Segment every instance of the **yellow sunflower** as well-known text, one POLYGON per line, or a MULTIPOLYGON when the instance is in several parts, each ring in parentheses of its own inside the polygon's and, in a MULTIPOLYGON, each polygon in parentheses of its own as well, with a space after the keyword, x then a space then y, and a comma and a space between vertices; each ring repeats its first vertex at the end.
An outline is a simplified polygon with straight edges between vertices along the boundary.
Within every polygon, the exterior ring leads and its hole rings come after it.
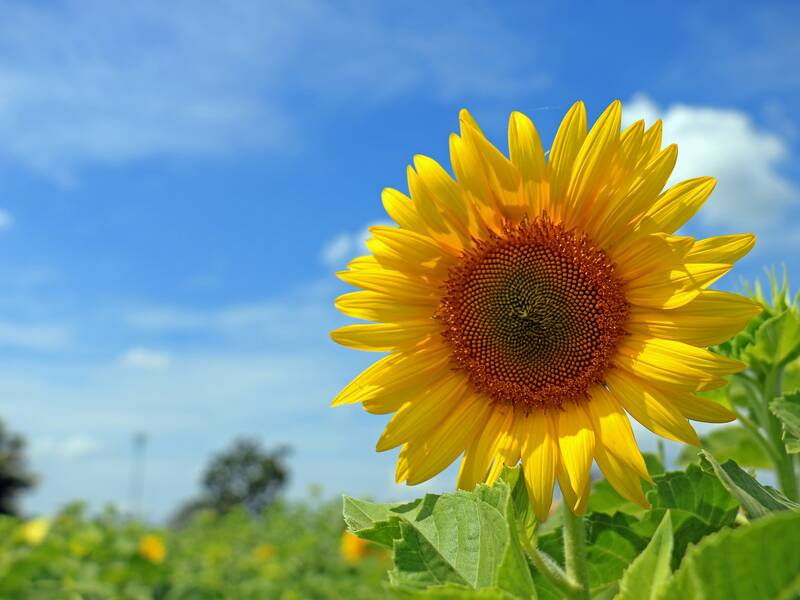
POLYGON ((689 180, 662 191, 676 162, 677 146, 661 147, 661 122, 646 129, 642 120, 621 131, 621 103, 615 100, 588 131, 584 104, 578 101, 563 119, 547 158, 532 120, 516 111, 509 120, 509 159, 489 142, 467 110, 460 113, 460 133, 449 138, 453 178, 432 159, 417 155, 407 173, 410 197, 390 188, 383 192, 383 206, 398 226, 373 226, 367 245, 372 254, 354 259, 339 277, 362 290, 342 295, 335 304, 345 315, 374 322, 348 325, 331 333, 336 342, 355 349, 388 353, 357 377, 333 400, 333 406, 359 402, 372 414, 394 413, 376 447, 379 452, 401 446, 395 479, 413 485, 431 478, 463 454, 457 484, 465 490, 496 479, 504 466, 521 462, 532 504, 539 519, 547 517, 556 480, 569 507, 578 515, 585 511, 593 460, 621 495, 646 507, 640 479, 650 480, 627 415, 658 435, 698 446, 699 440, 688 419, 721 423, 735 418, 727 409, 694 393, 725 385, 725 376, 743 369, 743 364, 717 355, 704 348, 728 339, 761 310, 758 305, 740 295, 707 289, 754 246, 752 233, 699 239, 674 234, 702 205, 716 184, 710 176, 689 180))

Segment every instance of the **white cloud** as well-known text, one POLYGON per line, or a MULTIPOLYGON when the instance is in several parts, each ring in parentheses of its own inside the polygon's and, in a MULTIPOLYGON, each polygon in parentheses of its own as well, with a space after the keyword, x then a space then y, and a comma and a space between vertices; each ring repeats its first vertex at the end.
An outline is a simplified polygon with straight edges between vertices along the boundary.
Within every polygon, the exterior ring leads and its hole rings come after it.
POLYGON ((5 230, 9 229, 13 226, 14 222, 13 216, 8 212, 4 210, 0 209, 0 230, 5 230))
POLYGON ((72 333, 70 328, 61 324, 26 324, 8 321, 0 321, 0 347, 39 351, 53 351, 62 349, 68 346, 72 339, 72 333))
POLYGON ((100 445, 96 440, 89 436, 84 434, 78 434, 59 439, 51 437, 38 438, 33 441, 32 446, 32 453, 35 458, 40 459, 75 459, 84 458, 96 454, 100 449, 100 445))
POLYGON ((369 225, 362 230, 354 233, 341 233, 336 236, 324 244, 320 253, 320 259, 327 267, 335 269, 340 269, 344 267, 348 261, 356 256, 364 254, 368 252, 365 242, 370 236, 369 225))
POLYGON ((5 4, 0 25, 0 155, 68 184, 83 165, 110 164, 157 156, 197 156, 230 154, 251 148, 285 148, 296 140, 299 123, 309 123, 323 111, 355 97, 368 105, 415 89, 436 98, 499 95, 544 84, 541 79, 528 77, 513 37, 489 15, 470 15, 468 11, 432 10, 423 20, 351 4, 311 0, 299 2, 169 3, 151 1, 131 3, 68 0, 57 5, 5 4))
POLYGON ((136 347, 129 349, 118 358, 118 363, 124 366, 137 369, 150 370, 160 370, 168 368, 172 361, 172 357, 169 353, 157 350, 136 347))
POLYGON ((648 125, 660 117, 663 121, 664 143, 677 143, 679 147, 678 161, 670 183, 708 174, 719 181, 711 200, 700 211, 700 218, 710 225, 728 225, 760 232, 784 226, 782 216, 790 206, 798 202, 800 190, 779 171, 788 154, 787 144, 777 134, 759 129, 747 114, 738 110, 678 104, 662 109, 646 96, 640 95, 625 105, 624 118, 627 124, 644 117, 648 125))
POLYGON ((161 335, 196 335, 195 346, 207 340, 214 344, 227 341, 243 346, 252 342, 262 347, 281 344, 285 347, 311 342, 318 342, 326 337, 325 330, 333 325, 336 315, 333 306, 332 294, 328 293, 325 297, 309 298, 301 295, 266 301, 217 307, 206 309, 196 309, 178 306, 153 306, 136 308, 127 312, 124 317, 128 325, 138 331, 161 335))

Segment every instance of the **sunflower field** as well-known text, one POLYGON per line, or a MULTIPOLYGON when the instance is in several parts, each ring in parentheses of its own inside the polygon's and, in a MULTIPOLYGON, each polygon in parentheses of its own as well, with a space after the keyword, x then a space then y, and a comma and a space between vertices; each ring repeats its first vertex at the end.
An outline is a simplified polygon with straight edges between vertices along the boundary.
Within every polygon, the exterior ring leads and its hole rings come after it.
POLYGON ((285 599, 289 600, 350 598, 355 600, 375 598, 389 564, 389 552, 344 532, 340 502, 332 503, 276 503, 260 517, 253 517, 242 509, 220 516, 210 512, 198 514, 187 526, 178 530, 158 529, 124 517, 112 510, 90 518, 80 504, 70 506, 54 517, 24 521, 6 517, 0 519, 0 595, 1 599, 60 600, 136 600, 285 599))

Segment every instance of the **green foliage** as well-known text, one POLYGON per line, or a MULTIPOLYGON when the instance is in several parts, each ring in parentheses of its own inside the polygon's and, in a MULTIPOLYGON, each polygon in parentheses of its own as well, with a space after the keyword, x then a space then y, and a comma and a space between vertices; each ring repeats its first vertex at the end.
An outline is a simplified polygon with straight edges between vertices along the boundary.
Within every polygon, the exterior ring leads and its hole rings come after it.
POLYGON ((614 600, 657 600, 662 584, 667 581, 671 574, 671 563, 673 548, 673 530, 670 512, 667 511, 647 547, 631 564, 620 581, 620 592, 614 600))
POLYGON ((674 541, 673 556, 673 566, 677 565, 689 544, 696 543, 705 536, 717 531, 723 527, 732 525, 739 507, 736 501, 715 476, 706 472, 696 465, 690 465, 685 472, 671 472, 654 478, 655 487, 646 493, 652 507, 635 527, 636 531, 647 538, 651 537, 662 519, 665 512, 670 509, 674 541))
POLYGON ((715 474, 721 483, 736 499, 749 518, 754 519, 765 516, 772 512, 784 510, 800 510, 800 505, 787 499, 781 492, 769 486, 763 486, 731 460, 721 465, 709 452, 700 451, 701 466, 707 471, 715 474))
MULTIPOLYGON (((737 425, 732 425, 712 430, 709 434, 701 437, 702 447, 710 452, 721 461, 734 460, 739 464, 748 467, 766 469, 771 468, 773 463, 763 448, 744 427, 737 425)), ((687 465, 697 460, 697 448, 686 446, 682 450, 677 459, 678 464, 687 465)))
POLYGON ((389 563, 385 550, 371 544, 357 561, 346 560, 340 551, 344 527, 338 503, 313 504, 276 502, 261 516, 253 517, 242 508, 223 515, 202 511, 180 530, 154 529, 110 511, 92 518, 78 505, 67 508, 45 525, 44 537, 31 536, 30 524, 8 517, 0 519, 0 598, 31 600, 73 599, 90 600, 234 600, 379 599, 389 563), (165 552, 162 563, 141 550, 142 539, 149 534, 162 541, 165 552))
POLYGON ((664 600, 684 600, 690 598, 701 598, 705 600, 749 600, 758 598, 791 599, 800 594, 800 555, 797 551, 797 545, 800 538, 800 513, 791 512, 772 515, 748 526, 735 530, 726 530, 708 538, 691 550, 664 590, 660 598, 664 600))
POLYGON ((782 427, 782 437, 786 450, 790 454, 800 453, 800 389, 789 394, 785 394, 771 403, 770 408, 773 414, 780 420, 782 427))
POLYGON ((800 319, 794 310, 786 310, 765 320, 755 332, 754 341, 745 351, 745 356, 750 364, 773 367, 784 367, 800 355, 800 319))
POLYGON ((436 590, 437 595, 460 589, 485 590, 488 595, 493 588, 520 597, 532 597, 535 593, 532 578, 518 537, 513 489, 502 479, 493 487, 480 485, 471 493, 460 491, 452 494, 430 495, 410 504, 379 504, 360 501, 344 497, 344 518, 353 533, 366 539, 393 546, 395 568, 389 574, 392 587, 400 589, 422 589, 448 584, 448 588, 436 590))
MULTIPOLYGON (((715 393, 725 395, 720 400, 733 408, 740 420, 740 425, 718 429, 703 440, 703 446, 722 461, 730 459, 745 467, 774 470, 781 490, 790 500, 799 500, 800 488, 795 456, 800 450, 800 399, 797 390, 800 385, 800 307, 797 296, 793 298, 785 274, 781 282, 774 272, 769 274, 771 297, 767 297, 760 282, 756 282, 751 294, 763 307, 762 313, 752 320, 745 329, 728 342, 716 348, 719 352, 743 360, 747 368, 731 377, 728 387, 715 393)), ((688 463, 692 458, 691 453, 685 451, 681 458, 688 463)))
MULTIPOLYGON (((429 496, 407 504, 382 504, 344 498, 345 521, 354 534, 392 548, 394 564, 389 589, 394 598, 537 598, 548 600, 569 597, 570 581, 560 566, 565 564, 564 530, 556 517, 543 526, 530 527, 527 506, 520 498, 525 489, 518 469, 508 469, 493 487, 481 485, 473 491, 429 496)), ((782 512, 800 513, 800 507, 773 489, 760 485, 731 460, 721 465, 710 454, 701 450, 701 462, 684 470, 658 474, 645 492, 652 508, 634 510, 604 481, 596 482, 588 506, 593 507, 585 518, 586 557, 588 565, 588 588, 592 598, 647 599, 657 600, 675 585, 672 571, 681 572, 688 557, 693 556, 691 569, 702 567, 694 549, 719 536, 724 537, 738 526, 737 515, 740 510, 760 523, 782 512)))

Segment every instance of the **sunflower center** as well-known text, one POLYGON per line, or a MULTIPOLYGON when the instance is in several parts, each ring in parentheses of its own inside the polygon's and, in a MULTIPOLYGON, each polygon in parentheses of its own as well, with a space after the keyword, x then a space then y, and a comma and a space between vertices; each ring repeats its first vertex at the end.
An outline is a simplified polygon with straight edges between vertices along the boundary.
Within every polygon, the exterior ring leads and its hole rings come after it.
POLYGON ((528 407, 561 407, 566 401, 581 401, 591 385, 602 382, 618 341, 622 337, 629 310, 623 286, 606 254, 591 244, 587 237, 544 219, 505 228, 503 235, 493 235, 464 254, 460 263, 451 269, 446 285, 447 289, 438 313, 444 324, 444 338, 451 347, 457 365, 466 370, 474 386, 490 395, 494 401, 528 407))

